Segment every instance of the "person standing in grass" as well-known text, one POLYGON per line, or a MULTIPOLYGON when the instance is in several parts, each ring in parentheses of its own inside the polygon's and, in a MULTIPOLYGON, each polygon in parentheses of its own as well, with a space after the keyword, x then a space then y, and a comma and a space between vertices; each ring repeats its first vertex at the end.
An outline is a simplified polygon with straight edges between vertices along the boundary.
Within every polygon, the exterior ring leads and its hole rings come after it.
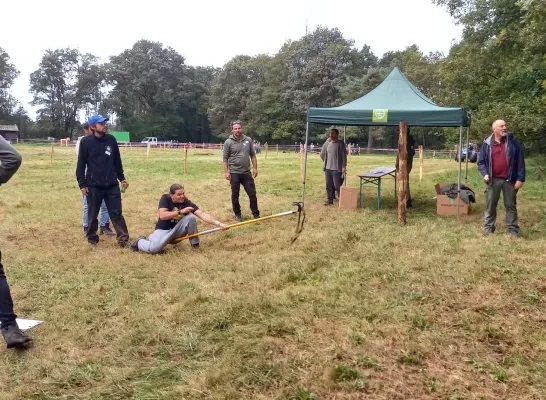
MULTIPOLYGON (((173 184, 169 189, 169 193, 162 196, 159 201, 158 210, 158 219, 154 231, 148 238, 141 236, 131 245, 131 249, 135 251, 140 251, 152 254, 156 254, 160 252, 169 244, 174 240, 180 238, 197 233, 197 225, 196 216, 206 222, 221 228, 227 228, 227 226, 204 212, 194 203, 186 197, 185 191, 183 186, 178 184, 173 184)), ((197 248, 199 245, 199 237, 189 239, 192 248, 197 248)))
POLYGON ((487 236, 495 232, 496 226, 496 211, 501 191, 503 194, 504 204, 506 211, 506 227, 511 238, 516 239, 519 234, 518 216, 516 203, 518 190, 524 185, 526 172, 523 149, 512 133, 507 132, 506 121, 498 120, 492 124, 492 134, 485 139, 480 149, 477 165, 486 185, 486 208, 483 235, 487 236))
POLYGON ((260 218, 260 212, 259 210, 254 179, 258 174, 257 160, 252 139, 250 137, 243 135, 242 122, 237 120, 231 123, 232 134, 225 142, 223 148, 223 162, 225 178, 231 183, 231 198, 235 221, 239 222, 242 221, 241 208, 239 201, 240 186, 242 185, 250 200, 250 208, 255 219, 260 218), (249 167, 252 162, 252 175, 249 167))
MULTIPOLYGON (((115 233, 111 229, 109 225, 109 216, 107 208, 105 203, 103 199, 100 209, 100 233, 109 236, 115 236, 115 233)), ((87 196, 82 194, 83 201, 82 220, 84 234, 87 230, 88 226, 88 207, 87 196)), ((86 121, 83 126, 84 135, 78 138, 76 145, 76 153, 79 154, 79 149, 80 143, 82 138, 91 134, 91 130, 89 129, 89 125, 86 121)))
POLYGON ((320 156, 323 161, 323 169, 325 173, 326 189, 327 201, 323 204, 327 206, 333 204, 336 194, 339 193, 343 178, 346 173, 347 159, 347 151, 344 141, 339 139, 339 133, 338 129, 332 128, 329 133, 329 137, 322 147, 320 156))
POLYGON ((122 213, 121 193, 118 181, 126 188, 128 184, 125 178, 119 149, 116 138, 107 133, 108 129, 106 123, 109 119, 98 115, 93 115, 87 120, 92 134, 81 139, 78 155, 76 174, 77 181, 83 195, 87 196, 89 211, 88 217, 89 225, 86 234, 88 242, 92 245, 98 244, 100 238, 97 234, 98 222, 98 216, 101 205, 104 200, 117 235, 118 244, 122 247, 130 247, 128 228, 122 213))
MULTIPOLYGON (((32 343, 32 339, 24 332, 19 329, 16 319, 18 317, 14 313, 13 302, 7 280, 1 260, 2 255, 0 250, 0 330, 8 348, 28 348, 32 343)), ((0 186, 8 182, 17 171, 22 163, 22 156, 0 135, 0 186)))

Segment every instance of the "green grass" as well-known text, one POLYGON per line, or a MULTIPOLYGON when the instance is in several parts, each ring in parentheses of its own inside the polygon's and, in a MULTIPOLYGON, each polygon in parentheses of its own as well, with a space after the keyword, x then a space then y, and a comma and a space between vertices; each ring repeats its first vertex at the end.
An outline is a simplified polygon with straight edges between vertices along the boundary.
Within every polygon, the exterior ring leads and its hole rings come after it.
MULTIPOLYGON (((418 167, 411 174, 414 208, 409 210, 406 227, 398 226, 392 180, 384 180, 382 210, 376 210, 376 187, 365 187, 364 208, 354 212, 324 207, 324 181, 318 155, 309 157, 306 203, 308 221, 299 239, 290 245, 297 220, 293 215, 204 236, 199 252, 190 251, 188 242, 169 247, 165 254, 152 256, 118 248, 114 239, 103 238, 95 250, 87 245, 81 230, 81 198, 75 180, 75 149, 56 147, 52 164, 49 147, 19 146, 24 165, 10 183, 0 188, 1 248, 18 316, 46 321, 30 331, 36 345, 26 353, 0 350, 0 399, 314 399, 351 398, 384 399, 540 399, 546 392, 545 278, 546 182, 538 180, 544 160, 528 160, 528 182, 518 197, 522 236, 513 242, 504 233, 504 213, 500 205, 497 234, 482 238, 483 188, 475 164, 470 164, 468 182, 476 189, 477 203, 469 217, 440 217, 435 214, 434 183, 457 181, 457 163, 447 160, 425 159, 423 181, 419 182, 418 167)), ((123 196, 124 213, 132 239, 153 231, 159 198, 173 182, 183 182, 190 199, 222 221, 231 221, 230 190, 217 152, 190 151, 185 174, 182 150, 153 149, 147 160, 144 148, 123 149, 122 154, 130 187, 123 196)), ((263 216, 292 209, 301 194, 298 154, 259 154, 258 199, 263 216)), ((356 174, 377 166, 394 164, 394 156, 360 156, 350 158, 348 186, 358 187, 356 174)), ((249 217, 248 201, 243 191, 241 198, 245 217, 249 217)))

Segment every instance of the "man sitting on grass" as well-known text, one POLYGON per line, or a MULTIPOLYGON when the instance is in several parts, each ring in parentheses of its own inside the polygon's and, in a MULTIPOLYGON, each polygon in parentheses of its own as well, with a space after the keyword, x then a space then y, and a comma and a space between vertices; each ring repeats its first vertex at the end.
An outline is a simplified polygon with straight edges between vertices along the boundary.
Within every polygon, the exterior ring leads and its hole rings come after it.
MULTIPOLYGON (((152 254, 156 254, 162 251, 173 240, 197 233, 197 223, 195 216, 210 224, 223 228, 227 228, 227 226, 199 209, 199 207, 189 200, 185 195, 184 186, 177 184, 173 184, 169 190, 169 194, 164 194, 159 201, 158 212, 158 219, 154 231, 147 240, 144 236, 139 237, 130 247, 135 251, 141 251, 152 254)), ((199 237, 189 238, 192 248, 197 248, 199 245, 199 237)))

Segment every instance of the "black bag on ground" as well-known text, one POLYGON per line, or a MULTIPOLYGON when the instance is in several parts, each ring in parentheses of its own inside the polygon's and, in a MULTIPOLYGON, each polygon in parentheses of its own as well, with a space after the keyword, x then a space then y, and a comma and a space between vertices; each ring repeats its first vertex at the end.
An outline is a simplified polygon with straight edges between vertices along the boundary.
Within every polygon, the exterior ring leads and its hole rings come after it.
MULTIPOLYGON (((461 184, 460 198, 466 203, 475 203, 475 194, 472 189, 471 189, 465 185, 461 184)), ((457 188, 459 184, 455 183, 445 185, 440 188, 440 193, 449 197, 453 199, 457 198, 457 188)))

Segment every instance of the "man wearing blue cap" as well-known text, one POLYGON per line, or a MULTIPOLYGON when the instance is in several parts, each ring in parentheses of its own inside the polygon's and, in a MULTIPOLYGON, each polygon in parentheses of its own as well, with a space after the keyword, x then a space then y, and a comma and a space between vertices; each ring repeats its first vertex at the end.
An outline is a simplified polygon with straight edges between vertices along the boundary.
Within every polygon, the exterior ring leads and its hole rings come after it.
POLYGON ((92 134, 81 139, 78 156, 76 176, 80 189, 87 198, 88 206, 88 220, 89 224, 86 234, 89 243, 95 245, 100 241, 97 234, 98 224, 98 216, 102 201, 104 200, 114 228, 116 232, 119 245, 123 247, 130 246, 127 226, 122 213, 121 194, 118 181, 127 188, 128 184, 125 178, 118 145, 115 137, 107 133, 106 123, 109 119, 97 114, 92 116, 87 120, 92 134))
MULTIPOLYGON (((109 236, 115 236, 115 233, 111 230, 109 222, 110 220, 108 212, 104 200, 102 201, 100 212, 100 233, 109 236)), ((88 211, 87 196, 82 194, 83 200, 82 223, 83 227, 84 235, 87 230, 88 226, 88 211)), ((91 131, 87 122, 84 122, 83 127, 84 135, 78 138, 75 148, 76 148, 76 155, 79 151, 79 146, 82 138, 91 134, 91 131)))

